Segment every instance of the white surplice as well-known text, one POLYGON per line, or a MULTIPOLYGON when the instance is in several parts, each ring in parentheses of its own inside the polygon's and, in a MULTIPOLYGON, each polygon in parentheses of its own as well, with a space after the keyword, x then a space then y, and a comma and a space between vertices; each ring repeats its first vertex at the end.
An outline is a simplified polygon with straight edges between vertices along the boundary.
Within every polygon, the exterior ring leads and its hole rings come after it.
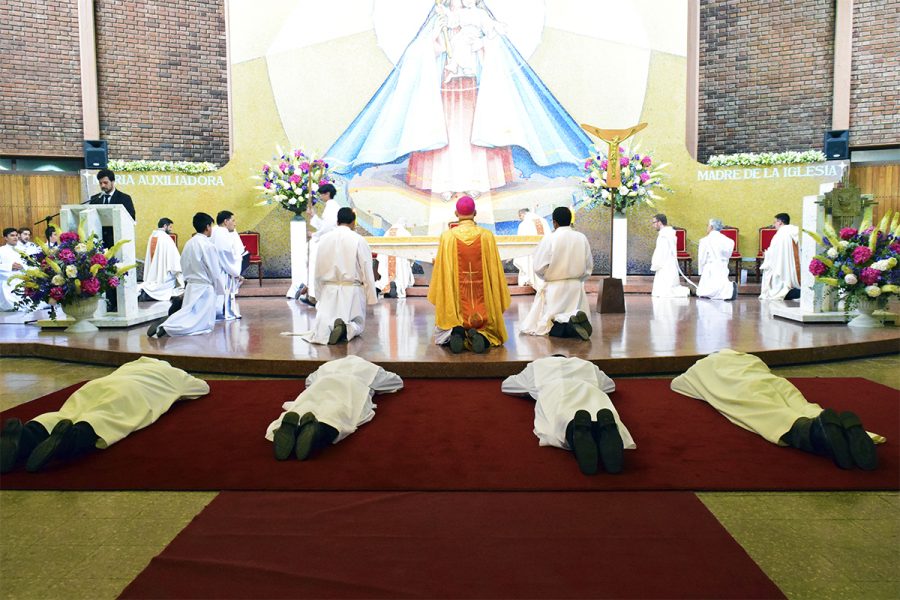
POLYGON ((546 335, 552 327, 554 321, 565 323, 579 311, 590 314, 590 308, 584 288, 584 281, 591 275, 593 268, 593 259, 589 243, 584 234, 567 226, 558 228, 540 242, 533 255, 534 273, 545 283, 537 292, 529 313, 522 323, 521 332, 532 335, 546 335))
POLYGON ((734 241, 719 231, 713 230, 699 241, 698 262, 701 276, 697 288, 697 296, 713 299, 727 300, 733 296, 734 287, 729 278, 729 261, 734 249, 734 241))
POLYGON ((21 252, 23 252, 31 256, 35 255, 42 252, 40 246, 34 242, 30 241, 26 242, 19 241, 16 246, 16 249, 21 252))
POLYGON ((311 343, 327 344, 336 318, 342 319, 346 324, 348 341, 361 334, 364 330, 367 305, 377 303, 377 298, 370 247, 365 239, 347 226, 339 226, 320 238, 315 272, 317 293, 316 316, 313 330, 302 337, 311 343))
POLYGON ((246 250, 237 231, 228 231, 227 227, 218 226, 213 229, 210 238, 219 253, 219 259, 222 269, 221 276, 224 293, 217 295, 217 320, 229 320, 240 319, 241 316, 236 297, 241 284, 240 279, 243 255, 246 250))
POLYGON ((162 229, 156 229, 152 233, 148 241, 143 273, 143 280, 138 289, 157 301, 169 301, 171 297, 180 295, 184 292, 181 270, 181 256, 172 238, 162 229))
POLYGON ((161 325, 169 335, 178 336, 208 333, 214 328, 217 309, 216 297, 224 292, 218 251, 209 238, 200 232, 191 238, 184 247, 181 260, 182 270, 186 285, 181 309, 169 316, 161 325))
POLYGON ((790 290, 800 288, 797 251, 799 240, 799 228, 794 225, 786 224, 780 226, 772 239, 769 247, 765 253, 763 262, 760 269, 762 275, 760 299, 773 300, 782 300, 790 290))
POLYGON ((0 247, 0 311, 12 311, 16 310, 14 304, 23 298, 14 292, 15 286, 19 284, 20 280, 9 281, 10 276, 21 273, 21 271, 13 268, 13 264, 17 264, 24 268, 25 264, 25 260, 12 245, 7 244, 0 247))
POLYGON ((204 381, 194 377, 162 360, 146 357, 141 358, 123 365, 107 376, 90 381, 72 394, 58 411, 40 415, 33 420, 41 423, 49 433, 60 420, 68 419, 74 422, 84 421, 90 424, 99 438, 96 444, 97 448, 104 449, 129 435, 152 424, 178 400, 198 398, 209 393, 209 385, 204 381))
POLYGON ((689 297, 689 288, 680 285, 679 272, 677 260, 677 241, 675 229, 670 226, 666 226, 659 230, 656 246, 651 261, 651 270, 655 273, 652 290, 652 296, 663 297, 689 297))
POLYGON ((594 364, 579 358, 549 357, 536 360, 528 364, 523 371, 504 380, 501 386, 503 393, 522 396, 528 395, 536 401, 535 406, 534 432, 541 446, 553 446, 569 450, 565 435, 567 425, 573 418, 576 411, 585 410, 591 414, 592 420, 596 419, 596 413, 602 409, 609 409, 614 417, 625 449, 635 449, 636 445, 630 433, 622 422, 608 394, 615 391, 615 383, 594 364))
MULTIPOLYGON (((544 282, 539 277, 535 277, 535 265, 534 258, 535 254, 519 257, 513 259, 514 266, 519 270, 518 277, 518 286, 532 286, 537 292, 544 282)), ((517 235, 524 236, 535 236, 540 235, 545 237, 551 235, 552 229, 545 219, 530 211, 525 214, 523 219, 519 224, 517 230, 517 235)))
MULTIPOLYGON (((414 279, 411 260, 379 253, 377 257, 379 278, 375 286, 384 293, 388 293, 391 281, 395 282, 398 298, 406 298, 406 290, 414 285, 414 279)), ((411 237, 410 232, 399 222, 385 232, 384 237, 411 237)))
POLYGON ((307 286, 308 287, 307 296, 318 299, 316 285, 316 266, 320 240, 324 235, 338 227, 337 222, 337 216, 340 206, 335 198, 326 200, 321 217, 314 213, 308 223, 317 230, 311 235, 309 243, 309 272, 307 286))
POLYGON ((404 387, 402 378, 353 354, 343 358, 327 362, 306 378, 306 390, 295 399, 282 405, 283 413, 267 427, 265 438, 273 442, 275 432, 287 412, 295 412, 301 416, 308 412, 314 413, 317 420, 336 429, 339 433, 333 443, 337 443, 351 434, 359 427, 374 418, 376 405, 371 400, 375 393, 392 393, 404 387))

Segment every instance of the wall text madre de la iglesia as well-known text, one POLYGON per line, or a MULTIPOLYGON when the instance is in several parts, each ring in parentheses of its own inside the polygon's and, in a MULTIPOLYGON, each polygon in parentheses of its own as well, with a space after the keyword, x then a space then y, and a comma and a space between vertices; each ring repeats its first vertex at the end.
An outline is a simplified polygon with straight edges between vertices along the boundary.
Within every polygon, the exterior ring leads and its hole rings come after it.
POLYGON ((205 186, 209 187, 224 186, 223 177, 214 175, 195 175, 173 174, 144 174, 138 175, 124 173, 116 175, 116 184, 124 186, 136 185, 159 186, 205 186))
POLYGON ((798 166, 783 166, 736 168, 720 168, 697 171, 697 181, 727 181, 761 179, 769 179, 793 177, 818 177, 841 178, 843 171, 843 163, 830 163, 825 164, 798 166))

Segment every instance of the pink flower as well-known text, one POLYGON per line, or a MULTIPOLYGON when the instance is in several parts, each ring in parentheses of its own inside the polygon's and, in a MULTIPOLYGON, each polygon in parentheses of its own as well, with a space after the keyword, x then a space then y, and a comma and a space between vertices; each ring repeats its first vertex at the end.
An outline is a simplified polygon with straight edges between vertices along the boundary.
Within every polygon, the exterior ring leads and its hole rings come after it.
POLYGON ((113 276, 108 279, 108 285, 109 283, 110 287, 117 288, 120 282, 118 277, 114 276, 113 276))
POLYGON ((282 172, 286 172, 289 166, 288 163, 284 162, 281 162, 279 166, 279 170, 282 172))
POLYGON ((270 189, 272 187, 272 183, 271 181, 267 181, 263 184, 266 189, 270 189))
POLYGON ((271 167, 267 162, 265 165, 264 163, 263 170, 266 174, 267 173, 270 171, 271 167))
POLYGON ((65 295, 65 291, 60 287, 52 287, 50 290, 50 297, 58 301, 62 299, 65 295))
POLYGON ((630 164, 630 159, 627 157, 620 157, 619 162, 620 166, 622 167, 626 167, 630 164))
POLYGON ((644 156, 642 160, 641 159, 641 164, 646 168, 650 167, 652 163, 652 159, 648 156, 644 156))
POLYGON ((106 258, 103 254, 96 254, 91 257, 91 264, 98 264, 102 266, 106 266, 108 262, 106 258))
POLYGON ((880 280, 881 276, 881 271, 871 268, 866 268, 861 271, 859 279, 865 285, 873 285, 880 280))
POLYGON ((86 293, 91 295, 95 295, 99 291, 100 287, 100 281, 96 277, 92 277, 82 281, 82 290, 86 293))
POLYGON ((849 240, 857 235, 858 231, 853 228, 842 228, 839 233, 840 238, 844 240, 849 240))
POLYGON ((817 277, 822 275, 828 271, 826 265, 817 259, 813 259, 809 265, 809 270, 813 275, 817 277))
POLYGON ((302 172, 306 173, 309 171, 310 165, 308 162, 303 162, 299 165, 302 172))
POLYGON ((642 182, 646 182, 648 181, 650 177, 648 173, 644 172, 643 171, 640 175, 640 178, 642 182))
POLYGON ((894 241, 890 246, 890 250, 891 252, 900 254, 900 241, 894 241))
POLYGON ((300 183, 302 178, 298 175, 294 174, 288 180, 292 183, 300 183))
POLYGON ((64 248, 60 250, 58 255, 59 259, 66 263, 73 263, 75 259, 75 255, 69 248, 64 248))
POLYGON ((591 160, 586 160, 584 164, 584 168, 588 170, 591 166, 592 162, 591 160))
POLYGON ((60 243, 75 242, 77 243, 79 240, 79 235, 75 232, 65 232, 60 235, 60 243))
POLYGON ((625 152, 625 151, 624 147, 619 146, 618 151, 621 154, 625 152))
POLYGON ((601 169, 606 170, 608 167, 608 160, 604 158, 600 164, 601 169))
POLYGON ((861 264, 869 260, 872 256, 872 251, 866 246, 859 246, 853 250, 852 257, 855 264, 861 264))
POLYGON ((295 150, 294 153, 295 158, 299 158, 304 155, 303 154, 302 151, 298 149, 299 150, 295 150))

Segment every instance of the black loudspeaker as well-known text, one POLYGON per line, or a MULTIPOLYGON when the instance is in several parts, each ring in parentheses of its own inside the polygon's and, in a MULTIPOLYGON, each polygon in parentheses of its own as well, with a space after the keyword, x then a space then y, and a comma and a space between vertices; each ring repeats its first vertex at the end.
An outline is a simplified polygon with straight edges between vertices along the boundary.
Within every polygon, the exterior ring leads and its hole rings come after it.
POLYGON ((849 158, 849 130, 835 130, 833 131, 827 131, 824 136, 824 145, 823 150, 827 160, 845 160, 849 158))
POLYGON ((83 145, 85 169, 102 169, 107 168, 108 162, 108 142, 105 140, 84 140, 83 145))

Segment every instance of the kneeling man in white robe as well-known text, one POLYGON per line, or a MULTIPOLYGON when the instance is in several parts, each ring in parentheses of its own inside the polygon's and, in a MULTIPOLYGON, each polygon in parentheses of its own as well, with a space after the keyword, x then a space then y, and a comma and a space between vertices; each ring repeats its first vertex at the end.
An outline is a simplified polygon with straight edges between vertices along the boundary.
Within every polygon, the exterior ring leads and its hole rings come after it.
POLYGON ((760 299, 767 300, 775 300, 794 299, 799 297, 800 278, 799 263, 799 227, 790 224, 790 216, 785 213, 779 213, 775 218, 773 224, 776 230, 769 247, 765 252, 763 262, 760 268, 762 274, 760 299))
POLYGON ((25 261, 17 250, 18 232, 14 227, 2 230, 6 245, 0 246, 0 311, 16 311, 15 304, 23 298, 14 291, 18 281, 10 281, 9 278, 23 270, 25 261))
POLYGON ((534 432, 541 446, 552 446, 573 451, 581 472, 588 475, 598 473, 598 459, 608 473, 622 472, 624 457, 623 449, 636 449, 633 438, 621 420, 608 395, 616 390, 614 382, 594 364, 581 359, 553 356, 530 362, 521 373, 509 377, 503 381, 501 388, 504 393, 520 396, 529 396, 535 400, 534 432), (596 414, 596 421, 591 420, 596 414))
POLYGON ((552 213, 554 232, 543 239, 535 251, 533 257, 534 272, 545 283, 537 292, 531 308, 521 327, 522 333, 533 335, 548 335, 558 337, 573 337, 588 340, 592 332, 592 326, 588 317, 590 310, 583 282, 591 275, 593 268, 593 259, 589 243, 585 235, 571 228, 572 213, 568 207, 557 207, 552 213))
POLYGON ((361 426, 374 418, 376 405, 371 401, 375 393, 392 393, 404 387, 402 379, 397 375, 354 355, 349 356, 326 363, 306 378, 306 389, 295 400, 284 403, 282 414, 267 427, 265 438, 274 443, 274 452, 276 460, 284 460, 293 455, 300 460, 306 460, 314 451, 339 442, 354 432, 361 426))
POLYGON ((244 255, 247 251, 236 230, 236 219, 233 213, 228 210, 217 213, 217 227, 213 228, 210 238, 219 253, 219 259, 222 270, 221 276, 224 293, 217 296, 217 320, 233 320, 242 318, 236 297, 243 279, 241 275, 244 255))
POLYGON ((31 472, 42 470, 52 459, 73 457, 95 448, 106 449, 129 435, 154 423, 177 401, 205 396, 210 391, 207 383, 158 359, 142 357, 123 365, 107 376, 88 382, 69 397, 58 411, 41 414, 24 425, 17 419, 7 420, 0 435, 0 448, 3 474, 10 471, 19 463, 25 461, 27 470, 31 472))
POLYGON ((217 249, 210 240, 214 218, 205 213, 194 214, 192 225, 197 233, 186 243, 182 257, 182 269, 186 285, 181 308, 161 323, 152 325, 148 331, 148 336, 153 337, 194 335, 212 332, 215 325, 217 306, 217 295, 224 294, 222 272, 217 249))
MULTIPOLYGON (((516 235, 523 236, 547 236, 551 234, 551 229, 544 218, 526 208, 519 210, 518 214, 520 222, 518 226, 516 235)), ((535 254, 513 258, 513 264, 518 270, 518 286, 531 286, 538 292, 544 283, 539 276, 535 276, 536 269, 534 260, 535 254)))
POLYGON ((158 221, 158 228, 152 232, 148 241, 143 273, 143 282, 139 287, 141 298, 150 301, 168 301, 174 296, 178 296, 184 293, 181 269, 181 257, 176 245, 170 236, 174 224, 172 220, 164 217, 158 221))
POLYGON ((708 226, 708 234, 699 241, 698 262, 701 276, 697 288, 697 296, 711 299, 724 300, 735 300, 737 295, 737 283, 729 281, 729 261, 734 249, 734 241, 721 233, 722 223, 720 219, 710 219, 708 226))
MULTIPOLYGON (((405 298, 407 289, 415 284, 412 268, 412 260, 380 253, 377 255, 378 267, 377 271, 379 278, 376 284, 377 289, 382 291, 385 298, 405 298)), ((403 219, 401 218, 385 232, 384 237, 411 237, 410 232, 405 228, 403 219)))
POLYGON ((350 207, 343 207, 337 212, 338 227, 320 238, 315 272, 317 293, 316 316, 313 330, 302 337, 309 342, 319 344, 335 344, 351 340, 361 334, 365 327, 367 305, 377 303, 377 296, 372 266, 371 249, 365 239, 354 231, 356 215, 350 207))
POLYGON ((688 297, 690 291, 688 287, 680 285, 679 272, 677 257, 677 240, 674 228, 667 225, 667 217, 663 214, 657 214, 651 219, 651 224, 658 232, 657 243, 651 261, 651 270, 655 273, 652 290, 652 296, 661 297, 688 297))
POLYGON ((689 370, 672 381, 671 389, 676 392, 708 403, 735 425, 758 434, 771 443, 831 457, 837 466, 844 469, 855 467, 866 470, 876 469, 877 462, 874 440, 884 441, 883 437, 865 432, 858 416, 851 412, 838 413, 807 401, 798 389, 786 379, 774 375, 758 357, 728 349, 723 349, 698 361, 689 370))

